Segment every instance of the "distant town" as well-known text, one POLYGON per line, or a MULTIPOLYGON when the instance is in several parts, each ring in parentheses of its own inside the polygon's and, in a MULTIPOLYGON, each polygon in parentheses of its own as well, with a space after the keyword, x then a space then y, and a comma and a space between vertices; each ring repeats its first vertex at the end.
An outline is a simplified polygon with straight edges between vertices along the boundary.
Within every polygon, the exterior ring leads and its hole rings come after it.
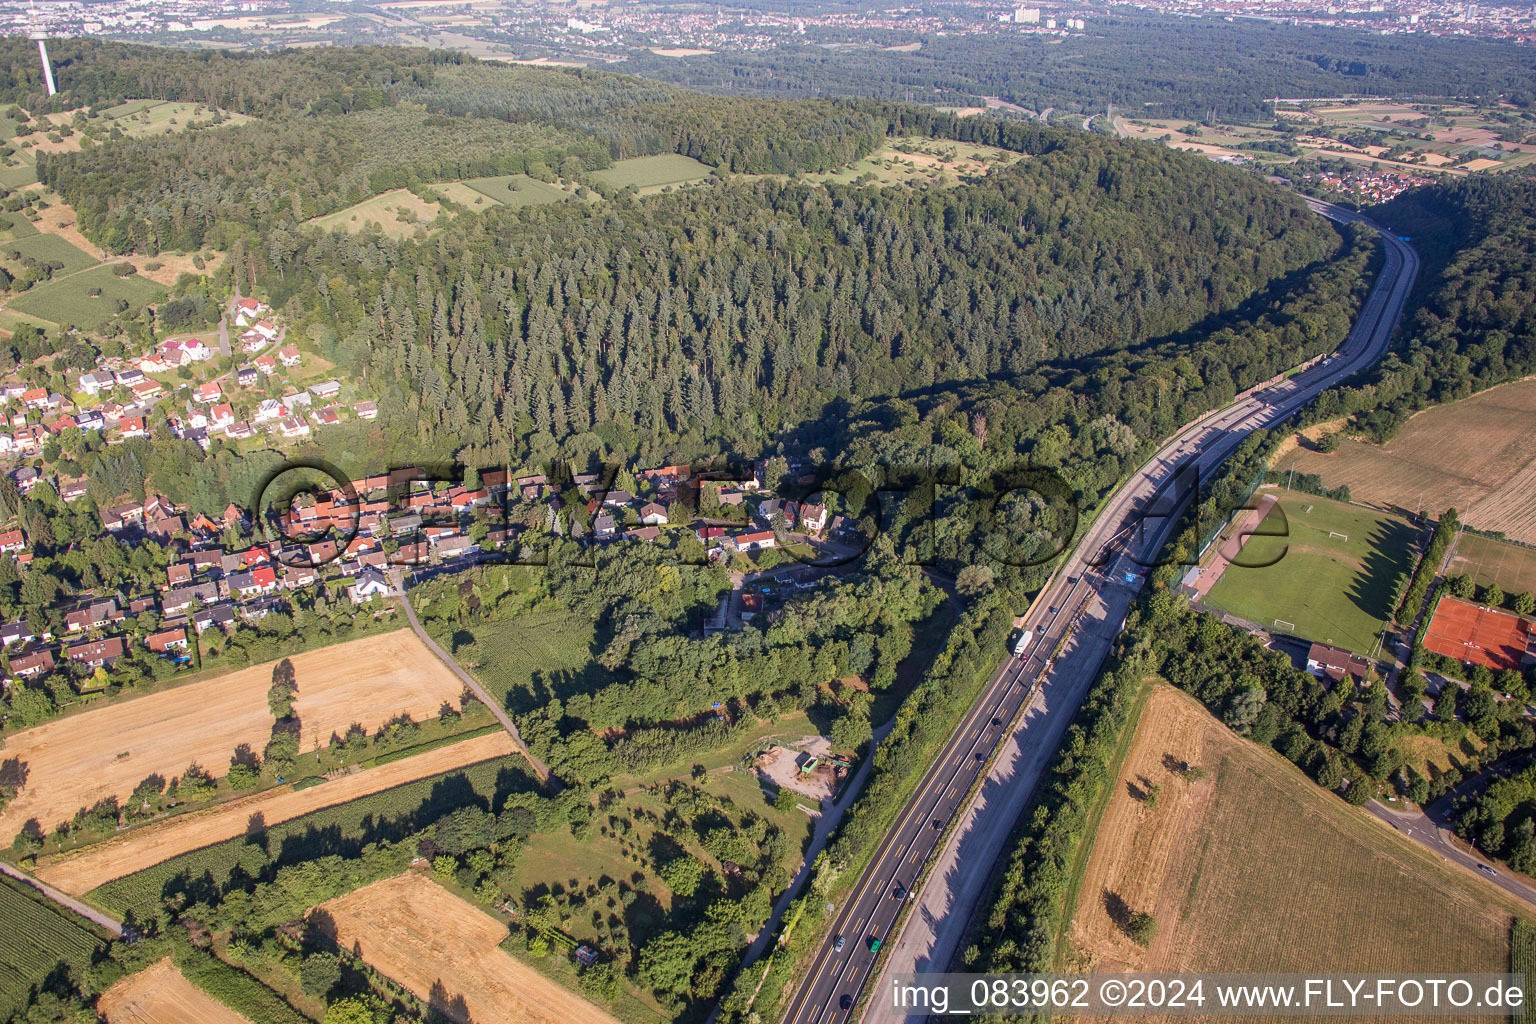
POLYGON ((88 36, 176 45, 253 48, 357 42, 412 43, 458 49, 484 58, 519 59, 520 48, 537 47, 559 55, 527 58, 548 63, 621 60, 639 51, 677 58, 708 52, 750 52, 806 36, 824 46, 903 46, 884 36, 1033 34, 1055 36, 1091 32, 1093 18, 1152 13, 1349 28, 1384 34, 1419 33, 1530 42, 1536 38, 1536 21, 1530 4, 1486 4, 1421 0, 1357 0, 1345 3, 1280 0, 1144 0, 1135 4, 1073 3, 1019 5, 988 0, 856 10, 826 9, 810 2, 800 10, 761 10, 728 5, 518 3, 402 2, 394 0, 365 4, 327 0, 173 0, 151 3, 140 0, 61 0, 38 7, 12 0, 0 4, 0 31, 13 34, 42 30, 53 36, 88 36))

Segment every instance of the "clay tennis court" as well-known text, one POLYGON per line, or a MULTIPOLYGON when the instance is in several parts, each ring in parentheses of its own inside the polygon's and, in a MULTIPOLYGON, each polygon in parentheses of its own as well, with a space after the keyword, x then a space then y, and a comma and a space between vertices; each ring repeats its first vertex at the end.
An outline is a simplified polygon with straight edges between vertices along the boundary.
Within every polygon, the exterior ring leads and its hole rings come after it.
MULTIPOLYGON (((81 809, 113 794, 122 802, 150 775, 159 774, 167 782, 195 762, 217 777, 227 773, 235 748, 244 742, 259 752, 269 740, 274 719, 266 703, 275 661, 63 718, 8 737, 4 754, 27 765, 27 783, 0 815, 0 845, 8 841, 33 816, 49 831, 81 809)), ((458 699, 463 685, 408 629, 292 655, 299 689, 293 706, 302 723, 301 750, 308 751, 328 744, 333 733, 344 734, 354 721, 370 731, 403 711, 420 720, 435 716, 443 701, 458 699)))
POLYGON ((317 907, 312 913, 328 914, 341 947, 356 950, 365 962, 427 1000, 447 1017, 462 1024, 616 1024, 617 1019, 497 947, 508 934, 508 925, 456 896, 420 873, 408 872, 365 887, 317 907))
POLYGON ((397 786, 516 752, 510 736, 500 730, 344 776, 323 784, 296 791, 286 786, 188 815, 179 816, 126 833, 118 838, 42 862, 34 873, 44 882, 73 895, 82 895, 103 884, 185 853, 245 834, 254 817, 269 826, 397 786))
POLYGON ((1520 669, 1532 642, 1531 622, 1513 614, 1489 609, 1446 596, 1440 599, 1424 640, 1424 646, 1433 652, 1465 662, 1479 663, 1495 670, 1520 669))
POLYGON ((169 957, 141 972, 119 981, 101 995, 97 1008, 111 1024, 251 1024, 246 1018, 220 1003, 190 983, 177 969, 169 957))

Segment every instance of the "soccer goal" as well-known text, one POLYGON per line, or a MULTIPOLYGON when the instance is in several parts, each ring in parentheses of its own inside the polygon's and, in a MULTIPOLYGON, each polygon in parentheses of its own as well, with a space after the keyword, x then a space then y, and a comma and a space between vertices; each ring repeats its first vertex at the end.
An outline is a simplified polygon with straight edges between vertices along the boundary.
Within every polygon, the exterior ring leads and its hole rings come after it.
POLYGON ((1294 632, 1295 628, 1295 623, 1284 620, 1276 619, 1274 621, 1275 629, 1282 629, 1294 632))
POLYGON ((1330 538, 1339 538, 1347 543, 1349 539, 1348 534, 1334 531, 1329 531, 1330 538))

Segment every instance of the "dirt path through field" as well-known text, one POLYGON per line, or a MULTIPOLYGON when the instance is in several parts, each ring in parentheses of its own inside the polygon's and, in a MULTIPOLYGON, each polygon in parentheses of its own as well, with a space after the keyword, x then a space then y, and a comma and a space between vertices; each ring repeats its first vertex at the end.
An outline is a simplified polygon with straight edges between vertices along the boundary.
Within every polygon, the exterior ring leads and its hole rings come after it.
MULTIPOLYGON (((51 722, 8 738, 4 754, 26 765, 26 783, 0 816, 0 844, 9 840, 33 816, 49 831, 81 809, 113 794, 123 803, 142 780, 157 774, 167 782, 195 762, 218 777, 227 772, 234 749, 243 742, 259 752, 270 737, 273 720, 266 701, 274 663, 267 663, 136 699, 98 708, 51 722)), ((435 716, 444 700, 457 701, 463 686, 407 629, 293 655, 299 690, 293 706, 302 723, 301 746, 305 752, 328 744, 333 733, 343 734, 354 721, 370 731, 403 711, 420 720, 435 716)))
POLYGON ((409 872, 371 885, 319 906, 311 913, 328 915, 331 922, 318 921, 322 929, 334 925, 335 937, 348 949, 356 948, 365 961, 426 1000, 452 1020, 477 1024, 619 1024, 612 1016, 497 947, 509 933, 506 924, 452 894, 422 874, 409 872))
POLYGON ((169 957, 142 971, 118 982, 99 997, 98 1009, 111 1024, 251 1024, 246 1018, 220 1003, 193 985, 179 972, 169 957))
POLYGON ((139 829, 113 840, 42 862, 34 873, 38 878, 70 894, 81 895, 112 880, 139 871, 179 855, 245 834, 255 822, 269 826, 416 780, 516 752, 510 737, 500 731, 451 744, 298 791, 286 787, 139 829))

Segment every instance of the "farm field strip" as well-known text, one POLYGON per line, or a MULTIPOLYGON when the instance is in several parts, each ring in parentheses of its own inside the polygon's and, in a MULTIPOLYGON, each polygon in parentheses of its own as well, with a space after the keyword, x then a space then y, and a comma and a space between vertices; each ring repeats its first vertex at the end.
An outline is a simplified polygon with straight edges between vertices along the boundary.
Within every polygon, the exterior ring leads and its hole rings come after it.
POLYGON ((1419 412, 1384 446, 1344 439, 1335 453, 1329 455, 1305 450, 1290 453, 1277 462, 1276 469, 1318 474, 1327 488, 1348 485, 1355 500, 1408 511, 1422 509, 1428 516, 1438 516, 1448 507, 1456 507, 1467 524, 1480 529, 1503 532, 1512 539, 1536 544, 1536 433, 1528 427, 1536 418, 1536 380, 1524 380, 1491 388, 1469 398, 1419 412))
POLYGON ((91 954, 102 942, 82 921, 70 913, 45 902, 18 882, 3 877, 0 881, 0 1016, 8 1016, 25 997, 31 986, 37 984, 61 961, 82 967, 88 964, 91 954))
POLYGON ((178 856, 246 833, 252 820, 259 819, 266 827, 403 784, 515 752, 510 736, 502 730, 454 743, 297 791, 287 787, 141 828, 119 838, 41 863, 34 873, 41 880, 75 896, 83 895, 99 886, 178 856))
POLYGON ((478 1024, 619 1024, 612 1016, 497 947, 509 932, 505 923, 467 903, 419 873, 407 872, 322 904, 316 909, 329 915, 341 946, 358 950, 363 960, 425 1000, 433 996, 435 987, 440 986, 438 1002, 453 1020, 478 1024))
MULTIPOLYGON (((266 663, 158 693, 69 716, 9 737, 5 754, 28 765, 28 783, 0 815, 0 837, 14 836, 24 821, 35 816, 46 830, 109 795, 125 800, 139 782, 151 775, 178 776, 194 761, 215 775, 223 775, 236 746, 244 743, 259 751, 269 739, 273 720, 266 701, 274 663, 266 663)), ((293 655, 299 689, 293 706, 302 724, 301 750, 325 746, 333 733, 344 733, 354 721, 371 730, 402 711, 419 720, 434 716, 444 700, 458 698, 463 684, 407 629, 293 655)))
POLYGON ((138 973, 117 982, 100 997, 98 1008, 110 1024, 251 1024, 245 1017, 209 996, 186 979, 167 958, 138 973))
POLYGON ((1353 970, 1391 972, 1438 970, 1502 972, 1508 969, 1510 922, 1522 908, 1504 892, 1453 866, 1320 788, 1276 752, 1236 736, 1184 692, 1159 684, 1150 696, 1090 854, 1069 935, 1074 953, 1098 970, 1193 971, 1306 971, 1323 964, 1349 963, 1353 970), (1150 947, 1144 950, 1126 937, 1117 918, 1134 911, 1152 912, 1159 926, 1150 947), (1206 779, 1189 784, 1165 766, 1169 757, 1205 768, 1206 779), (1151 784, 1161 788, 1150 807, 1144 796, 1151 784))

